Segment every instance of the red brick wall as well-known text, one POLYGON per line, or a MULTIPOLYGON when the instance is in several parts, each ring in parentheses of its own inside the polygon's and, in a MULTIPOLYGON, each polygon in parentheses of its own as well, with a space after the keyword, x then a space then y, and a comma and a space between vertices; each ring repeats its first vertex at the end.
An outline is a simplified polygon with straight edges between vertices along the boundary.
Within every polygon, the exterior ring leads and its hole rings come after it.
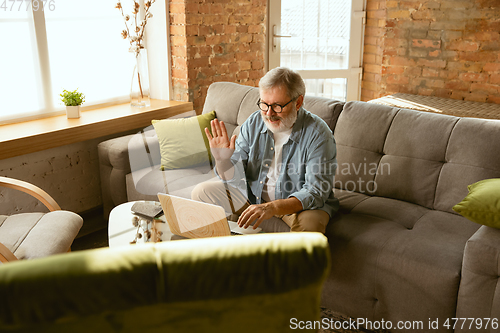
POLYGON ((201 113, 209 85, 213 82, 220 81, 228 81, 257 87, 258 81, 264 74, 266 4, 268 0, 170 0, 170 30, 172 54, 172 80, 174 96, 173 100, 192 101, 197 113, 201 113))
MULTIPOLYGON (((425 1, 367 0, 367 18, 365 36, 362 90, 362 100, 367 100, 398 92, 445 97, 476 101, 500 103, 500 0, 433 0, 425 1)), ((264 73, 265 42, 266 0, 170 0, 173 99, 193 102, 197 113, 201 112, 208 87, 214 81, 228 81, 255 86, 264 73)))
POLYGON ((363 75, 361 95, 361 99, 365 101, 377 98, 383 96, 381 87, 382 83, 382 59, 384 52, 384 38, 386 22, 386 15, 385 6, 386 0, 367 0, 367 10, 364 43, 363 66, 363 75))
POLYGON ((367 23, 365 35, 364 64, 364 73, 362 87, 362 101, 398 92, 444 97, 474 101, 500 103, 500 0, 447 0, 419 1, 367 0, 367 23))

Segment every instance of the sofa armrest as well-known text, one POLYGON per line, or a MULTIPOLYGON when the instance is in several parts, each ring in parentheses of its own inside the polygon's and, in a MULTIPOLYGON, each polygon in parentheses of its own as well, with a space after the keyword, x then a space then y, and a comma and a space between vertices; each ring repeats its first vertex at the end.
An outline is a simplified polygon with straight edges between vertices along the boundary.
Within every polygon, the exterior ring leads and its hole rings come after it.
MULTIPOLYGON (((468 240, 466 244, 462 266, 462 274, 459 291, 456 318, 495 318, 498 324, 500 309, 500 295, 497 289, 498 288, 500 272, 500 230, 485 226, 481 226, 477 232, 468 240)), ((489 332, 498 331, 492 328, 492 322, 487 329, 478 330, 474 332, 489 332)), ((468 329, 468 325, 462 329, 456 329, 455 332, 464 332, 468 329)))
POLYGON ((142 132, 111 139, 101 142, 98 146, 98 151, 100 172, 102 197, 104 210, 104 217, 107 219, 112 208, 127 201, 126 180, 126 176, 133 171, 159 164, 160 162, 160 153, 158 140, 155 132, 152 127, 148 127, 142 132))
POLYGON ((5 306, 0 313, 0 331, 19 332, 78 332, 82 331, 109 332, 123 328, 123 332, 208 332, 289 332, 292 318, 299 320, 319 320, 321 288, 327 274, 330 261, 327 238, 319 233, 281 233, 188 240, 81 251, 34 260, 12 263, 0 269, 0 298, 5 306))

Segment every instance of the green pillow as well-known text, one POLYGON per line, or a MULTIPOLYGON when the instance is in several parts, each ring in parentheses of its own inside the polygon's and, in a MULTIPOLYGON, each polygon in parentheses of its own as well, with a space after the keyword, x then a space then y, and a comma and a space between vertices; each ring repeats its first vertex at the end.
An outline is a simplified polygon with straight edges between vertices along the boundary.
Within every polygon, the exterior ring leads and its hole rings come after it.
POLYGON ((215 111, 194 117, 175 119, 151 120, 158 137, 161 155, 161 170, 185 168, 205 163, 208 161, 212 164, 209 143, 205 133, 204 128, 208 127, 210 130, 210 121, 216 118, 215 111))
POLYGON ((500 229, 500 178, 483 180, 468 186, 469 194, 459 203, 454 206, 453 210, 470 220, 477 223, 500 229))

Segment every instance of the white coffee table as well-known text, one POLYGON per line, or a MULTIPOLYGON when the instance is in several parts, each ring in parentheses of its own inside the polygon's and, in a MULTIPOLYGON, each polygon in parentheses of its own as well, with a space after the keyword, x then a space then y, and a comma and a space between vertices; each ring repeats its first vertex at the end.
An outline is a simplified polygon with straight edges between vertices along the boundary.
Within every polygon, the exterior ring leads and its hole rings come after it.
MULTIPOLYGON (((115 207, 110 213, 108 227, 109 247, 123 246, 131 243, 135 238, 137 231, 137 227, 133 227, 132 220, 134 216, 131 211, 131 208, 136 201, 121 204, 115 207)), ((161 237, 161 241, 170 241, 173 235, 170 231, 163 214, 159 219, 166 223, 156 223, 157 229, 163 233, 161 237)), ((145 237, 137 240, 137 244, 145 243, 145 237)), ((161 204, 158 202, 150 201, 150 203, 161 204)))

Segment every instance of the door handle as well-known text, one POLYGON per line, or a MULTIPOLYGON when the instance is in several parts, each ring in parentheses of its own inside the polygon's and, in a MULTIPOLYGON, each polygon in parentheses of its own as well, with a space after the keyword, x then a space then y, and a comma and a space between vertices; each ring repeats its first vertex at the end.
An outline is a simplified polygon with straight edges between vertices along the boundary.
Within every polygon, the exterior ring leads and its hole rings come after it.
POLYGON ((272 34, 273 40, 273 51, 275 51, 277 46, 275 38, 290 38, 293 36, 289 35, 281 35, 276 33, 277 27, 276 25, 273 25, 273 36, 272 34))

